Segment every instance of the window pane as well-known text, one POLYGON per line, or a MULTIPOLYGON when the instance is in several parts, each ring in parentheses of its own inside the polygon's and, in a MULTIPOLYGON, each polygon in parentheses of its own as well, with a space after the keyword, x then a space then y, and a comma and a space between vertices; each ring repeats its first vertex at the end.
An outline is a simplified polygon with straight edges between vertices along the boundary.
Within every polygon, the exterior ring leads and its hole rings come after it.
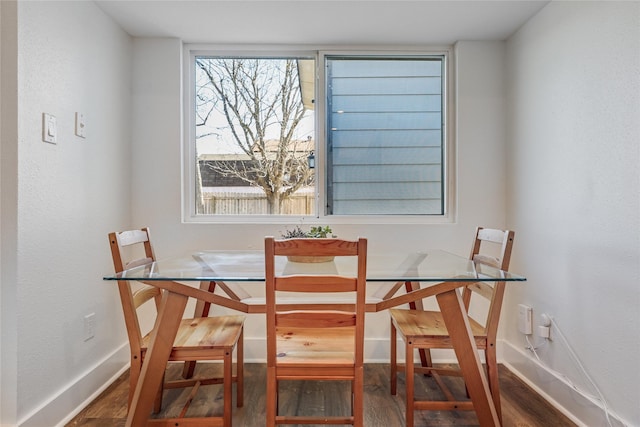
POLYGON ((344 215, 357 214, 428 214, 443 215, 443 57, 399 58, 362 58, 341 56, 327 58, 327 109, 328 181, 327 186, 328 214, 344 215))
POLYGON ((315 177, 307 159, 315 148, 313 98, 315 94, 314 82, 315 60, 307 58, 263 58, 196 56, 195 61, 195 144, 197 164, 196 173, 196 214, 285 215, 315 215, 315 177))

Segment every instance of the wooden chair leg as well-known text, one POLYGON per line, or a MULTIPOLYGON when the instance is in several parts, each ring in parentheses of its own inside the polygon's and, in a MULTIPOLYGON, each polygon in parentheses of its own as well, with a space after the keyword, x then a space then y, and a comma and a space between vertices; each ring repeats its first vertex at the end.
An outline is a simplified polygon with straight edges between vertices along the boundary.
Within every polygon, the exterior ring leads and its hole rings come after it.
POLYGON ((353 394, 354 396, 353 412, 354 422, 354 427, 363 427, 363 415, 364 411, 363 400, 363 387, 364 377, 363 366, 357 368, 355 374, 355 378, 353 382, 355 390, 353 394))
POLYGON ((244 387, 244 349, 243 345, 244 341, 244 328, 241 332, 237 345, 236 350, 236 407, 243 407, 244 387))
POLYGON ((494 345, 490 345, 485 351, 485 361, 487 369, 487 379, 494 403, 495 408, 500 422, 502 422, 500 395, 498 371, 496 350, 494 345))
POLYGON ((232 427, 232 396, 233 374, 232 367, 233 369, 232 351, 230 348, 225 354, 223 364, 223 368, 224 372, 223 377, 223 416, 224 420, 223 423, 224 427, 232 427))
MULTIPOLYGON (((419 349, 419 353, 421 362, 422 367, 433 367, 431 354, 430 349, 419 349)), ((430 374, 426 374, 424 375, 428 375, 430 374)))
POLYGON ((196 361, 189 361, 184 363, 183 372, 183 378, 185 379, 189 379, 193 377, 196 365, 196 361))
POLYGON ((353 418, 355 411, 354 413, 355 401, 355 381, 353 380, 351 381, 350 382, 350 412, 351 410, 350 414, 353 418))
POLYGON ((130 408, 137 383, 140 376, 141 369, 142 365, 142 361, 140 355, 135 355, 131 357, 130 372, 130 380, 128 402, 128 408, 130 408))
POLYGON ((405 363, 405 376, 406 390, 405 394, 406 404, 406 427, 413 427, 414 423, 414 349, 410 342, 407 341, 405 347, 406 352, 405 363))
POLYGON ((278 385, 275 376, 275 367, 267 367, 267 380, 266 403, 266 427, 275 427, 275 420, 277 413, 277 389, 278 385))
POLYGON ((391 322, 390 345, 390 385, 391 395, 396 395, 397 391, 397 332, 393 322, 391 322))

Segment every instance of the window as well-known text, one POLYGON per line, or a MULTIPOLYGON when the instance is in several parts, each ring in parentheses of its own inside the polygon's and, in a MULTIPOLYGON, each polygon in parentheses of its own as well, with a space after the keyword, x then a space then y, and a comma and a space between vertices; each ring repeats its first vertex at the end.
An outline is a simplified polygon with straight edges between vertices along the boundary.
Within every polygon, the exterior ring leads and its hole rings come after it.
POLYGON ((335 54, 316 52, 291 55, 225 55, 189 51, 189 112, 188 146, 186 151, 185 210, 190 220, 199 221, 245 217, 293 222, 292 217, 342 217, 374 218, 443 217, 447 214, 446 161, 447 156, 446 73, 446 53, 425 55, 335 54))
MULTIPOLYGON (((305 88, 300 84, 305 72, 315 70, 315 59, 301 58, 267 58, 195 56, 195 134, 194 146, 197 164, 195 182, 196 201, 195 210, 197 215, 312 215, 315 211, 315 176, 308 160, 314 150, 314 124, 312 99, 306 98, 315 93, 313 87, 305 88)), ((312 74, 309 82, 313 85, 314 79, 312 74)))

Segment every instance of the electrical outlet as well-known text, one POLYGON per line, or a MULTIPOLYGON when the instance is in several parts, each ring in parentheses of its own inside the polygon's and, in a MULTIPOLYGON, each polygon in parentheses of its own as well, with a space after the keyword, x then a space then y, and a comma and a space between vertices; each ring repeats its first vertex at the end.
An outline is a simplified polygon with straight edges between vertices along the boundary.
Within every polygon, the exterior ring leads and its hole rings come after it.
POLYGON ((539 325, 538 328, 538 335, 543 338, 548 339, 550 339, 550 328, 549 326, 539 325))
POLYGON ((95 313, 91 313, 85 316, 84 317, 84 341, 88 341, 89 340, 95 336, 95 313))
POLYGON ((518 331, 524 334, 529 335, 533 333, 532 328, 532 308, 523 304, 518 304, 518 331))
POLYGON ((543 338, 550 340, 551 338, 551 327, 552 321, 549 315, 545 313, 544 312, 541 316, 541 325, 538 326, 538 335, 543 338))
POLYGON ((86 125, 85 116, 84 114, 80 112, 76 112, 75 129, 75 134, 79 137, 85 138, 86 136, 86 128, 85 130, 86 125))

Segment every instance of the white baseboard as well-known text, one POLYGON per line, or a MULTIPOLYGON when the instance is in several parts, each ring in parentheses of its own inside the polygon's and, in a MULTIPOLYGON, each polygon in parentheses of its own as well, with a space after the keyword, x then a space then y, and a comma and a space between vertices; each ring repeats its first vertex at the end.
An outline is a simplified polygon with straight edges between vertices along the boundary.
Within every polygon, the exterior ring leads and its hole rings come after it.
POLYGON ((67 423, 111 384, 124 372, 128 369, 130 356, 128 343, 125 344, 97 363, 94 368, 86 372, 62 390, 55 396, 18 422, 18 427, 62 427, 67 423))
MULTIPOLYGON (((509 343, 501 340, 498 347, 498 361, 508 367, 511 371, 570 419, 578 425, 586 427, 597 425, 608 426, 603 409, 599 406, 556 377, 547 369, 521 349, 515 347, 509 343)), ((124 344, 97 364, 93 369, 87 372, 39 408, 19 421, 18 427, 61 427, 66 424, 122 374, 128 368, 129 360, 128 344, 124 344)), ((368 338, 365 344, 365 362, 370 363, 389 363, 389 343, 387 338, 368 338)), ((245 337, 245 363, 265 363, 265 337, 245 337)), ((445 363, 454 361, 453 353, 449 351, 433 352, 434 361, 445 363)), ((609 417, 612 427, 625 427, 627 424, 614 414, 610 412, 609 417)), ((399 357, 403 357, 403 345, 398 345, 399 357)))
POLYGON ((561 380, 548 369, 522 349, 515 347, 508 342, 501 340, 498 348, 501 349, 498 360, 557 409, 579 426, 587 427, 598 426, 624 427, 629 425, 609 410, 609 421, 607 421, 605 412, 599 403, 593 401, 573 388, 566 382, 561 380))

